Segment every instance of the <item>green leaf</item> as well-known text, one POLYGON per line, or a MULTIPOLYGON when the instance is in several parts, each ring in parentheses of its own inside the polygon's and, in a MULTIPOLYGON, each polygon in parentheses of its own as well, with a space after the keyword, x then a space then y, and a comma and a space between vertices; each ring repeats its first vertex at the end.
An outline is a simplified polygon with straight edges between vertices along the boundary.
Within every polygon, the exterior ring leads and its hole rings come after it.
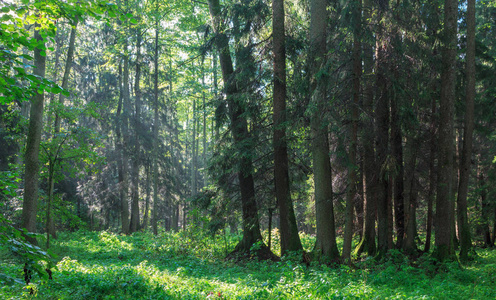
POLYGON ((51 88, 50 92, 54 94, 59 94, 62 90, 63 89, 58 86, 55 86, 51 88))

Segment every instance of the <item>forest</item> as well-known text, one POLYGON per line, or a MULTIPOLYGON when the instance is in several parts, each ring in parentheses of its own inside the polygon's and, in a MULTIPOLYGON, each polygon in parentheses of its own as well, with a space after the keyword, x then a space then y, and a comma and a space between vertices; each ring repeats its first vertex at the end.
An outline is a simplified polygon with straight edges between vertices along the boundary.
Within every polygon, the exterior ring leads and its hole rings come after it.
POLYGON ((233 0, 0 0, 0 299, 496 299, 496 73, 496 0, 336 0, 233 0))

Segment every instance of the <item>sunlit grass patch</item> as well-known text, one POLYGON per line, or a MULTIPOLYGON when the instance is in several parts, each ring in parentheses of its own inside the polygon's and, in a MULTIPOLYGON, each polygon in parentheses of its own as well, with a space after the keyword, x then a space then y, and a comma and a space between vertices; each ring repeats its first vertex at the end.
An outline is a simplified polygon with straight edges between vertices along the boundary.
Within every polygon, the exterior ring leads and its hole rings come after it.
MULTIPOLYGON (((358 264, 358 268, 340 265, 306 265, 287 257, 278 262, 252 260, 239 262, 225 261, 224 256, 235 246, 238 236, 217 236, 205 235, 200 232, 163 233, 156 237, 147 233, 138 233, 128 236, 105 232, 82 232, 64 233, 53 243, 53 249, 59 256, 53 280, 45 282, 33 275, 33 282, 37 288, 35 299, 496 299, 496 256, 494 251, 486 249, 479 250, 476 259, 467 265, 461 266, 457 263, 435 264, 427 254, 413 263, 399 251, 391 251, 384 262, 378 263, 371 259, 358 264)), ((0 286, 0 299, 20 299, 29 298, 22 286, 0 286)), ((22 263, 12 258, 0 261, 0 267, 12 276, 22 277, 22 263)), ((308 246, 313 244, 312 236, 302 235, 302 241, 308 246)))

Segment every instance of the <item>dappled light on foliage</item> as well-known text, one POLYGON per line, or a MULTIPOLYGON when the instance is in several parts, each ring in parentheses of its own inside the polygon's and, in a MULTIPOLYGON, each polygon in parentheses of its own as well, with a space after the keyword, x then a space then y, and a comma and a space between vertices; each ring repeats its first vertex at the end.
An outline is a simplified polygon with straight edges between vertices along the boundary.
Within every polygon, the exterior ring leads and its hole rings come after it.
POLYGON ((496 128, 496 0, 438 1, 204 0, 0 0, 0 299, 494 299, 495 295, 496 235, 496 128))
MULTIPOLYGON (((156 237, 150 234, 136 233, 129 237, 106 232, 79 231, 74 233, 62 233, 51 249, 59 256, 52 280, 45 281, 34 274, 32 282, 36 287, 38 299, 59 298, 84 299, 90 298, 107 299, 219 299, 293 299, 365 298, 488 299, 496 297, 493 278, 496 262, 495 251, 480 251, 476 260, 462 268, 456 263, 438 264, 425 255, 413 262, 399 252, 391 253, 382 264, 371 258, 358 263, 353 269, 347 266, 306 265, 293 258, 284 258, 277 262, 246 259, 235 262, 221 259, 225 250, 215 245, 217 241, 208 237, 187 242, 190 246, 184 249, 183 239, 186 235, 162 233, 156 237), (219 253, 206 251, 210 247, 218 249, 219 253)), ((16 276, 20 267, 18 258, 6 255, 6 249, 1 248, 3 258, 0 267, 7 275, 16 276)), ((22 294, 22 284, 0 287, 0 294, 5 300, 22 294)), ((229 247, 234 247, 236 236, 228 236, 229 247)))

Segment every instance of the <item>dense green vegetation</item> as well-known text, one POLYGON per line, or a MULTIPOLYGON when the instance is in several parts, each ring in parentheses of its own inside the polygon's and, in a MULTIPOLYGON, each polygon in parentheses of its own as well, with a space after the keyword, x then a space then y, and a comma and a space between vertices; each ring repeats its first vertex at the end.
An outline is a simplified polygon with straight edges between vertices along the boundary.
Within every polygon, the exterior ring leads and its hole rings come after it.
POLYGON ((245 298, 415 298, 480 299, 495 298, 494 285, 496 229, 496 25, 496 0, 378 0, 204 0, 0 0, 0 298, 78 299, 245 298))
MULTIPOLYGON (((252 260, 237 262, 223 260, 225 253, 233 249, 239 237, 231 235, 204 236, 201 232, 185 231, 178 233, 161 233, 157 236, 147 233, 137 233, 130 236, 119 235, 105 231, 99 232, 78 231, 73 233, 61 233, 51 250, 58 255, 53 280, 40 281, 38 277, 33 277, 36 293, 34 299, 407 299, 495 299, 496 252, 487 250, 480 250, 476 259, 463 267, 456 262, 437 264, 426 254, 413 261, 396 251, 391 251, 385 262, 379 264, 371 257, 356 263, 353 267, 342 265, 301 264, 297 257, 288 256, 277 262, 252 260)), ((18 257, 6 255, 6 249, 2 248, 1 269, 14 276, 23 270, 18 257)), ((0 287, 1 299, 16 299, 28 294, 27 289, 19 285, 0 287)), ((311 237, 303 235, 301 240, 309 249, 314 241, 311 237)))

